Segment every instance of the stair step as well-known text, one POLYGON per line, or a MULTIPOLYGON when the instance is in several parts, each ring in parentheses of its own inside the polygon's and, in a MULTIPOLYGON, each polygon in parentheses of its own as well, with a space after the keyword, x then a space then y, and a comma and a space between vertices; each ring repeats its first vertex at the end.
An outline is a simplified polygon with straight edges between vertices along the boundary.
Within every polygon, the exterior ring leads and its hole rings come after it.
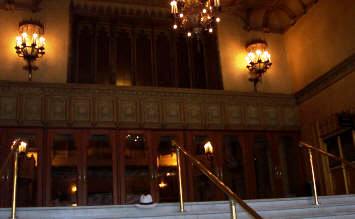
MULTIPOLYGON (((104 206, 68 207, 38 208, 18 208, 17 219, 139 219, 137 218, 146 219, 230 219, 229 201, 218 201, 216 202, 191 202, 185 204, 186 212, 182 213, 178 212, 178 203, 170 203, 158 204, 153 208, 139 208, 134 205, 104 206)), ((308 218, 355 218, 355 195, 343 195, 339 196, 323 196, 319 198, 321 205, 318 207, 313 206, 311 197, 273 199, 252 200, 245 201, 266 219, 276 219, 287 218, 291 219, 308 218)), ((251 216, 237 205, 238 219, 247 219, 251 216)), ((8 219, 10 214, 10 209, 0 209, 0 219, 8 219)))

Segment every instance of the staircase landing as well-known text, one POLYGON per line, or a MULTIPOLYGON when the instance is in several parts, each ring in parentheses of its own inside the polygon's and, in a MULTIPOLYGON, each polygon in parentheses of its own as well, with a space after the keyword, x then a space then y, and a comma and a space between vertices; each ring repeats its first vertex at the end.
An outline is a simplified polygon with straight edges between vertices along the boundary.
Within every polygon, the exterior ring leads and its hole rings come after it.
MULTIPOLYGON (((186 212, 182 214, 178 212, 178 203, 169 203, 159 204, 153 208, 139 208, 134 205, 104 206, 68 207, 38 208, 18 208, 17 219, 139 219, 209 219, 230 219, 229 202, 225 201, 219 201, 215 202, 190 202, 185 204, 186 212)), ((355 195, 343 195, 339 196, 320 196, 320 207, 312 206, 312 197, 273 199, 247 200, 246 202, 260 214, 265 218, 286 218, 290 219, 297 218, 338 218, 346 219, 355 218, 355 195)), ((245 211, 237 206, 238 219, 244 219, 251 218, 245 211)), ((0 219, 8 219, 10 215, 10 209, 0 209, 0 219)))

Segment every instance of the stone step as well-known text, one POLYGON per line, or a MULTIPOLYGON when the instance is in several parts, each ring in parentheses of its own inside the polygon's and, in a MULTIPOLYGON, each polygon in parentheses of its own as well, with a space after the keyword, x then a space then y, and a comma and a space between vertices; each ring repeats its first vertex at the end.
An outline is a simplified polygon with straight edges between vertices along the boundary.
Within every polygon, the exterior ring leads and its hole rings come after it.
MULTIPOLYGON (((17 219, 110 219, 179 219, 230 219, 229 201, 217 201, 215 202, 190 202, 185 204, 186 213, 178 213, 178 203, 168 203, 158 204, 153 208, 139 208, 134 205, 104 206, 68 207, 38 208, 18 208, 17 219)), ((311 197, 273 199, 252 200, 245 201, 266 219, 287 218, 293 219, 304 218, 355 218, 355 195, 342 195, 340 196, 323 196, 319 198, 321 204, 318 208, 313 206, 311 197)), ((237 205, 238 219, 246 219, 251 217, 237 205)), ((0 219, 8 219, 10 214, 10 209, 0 209, 0 219)))

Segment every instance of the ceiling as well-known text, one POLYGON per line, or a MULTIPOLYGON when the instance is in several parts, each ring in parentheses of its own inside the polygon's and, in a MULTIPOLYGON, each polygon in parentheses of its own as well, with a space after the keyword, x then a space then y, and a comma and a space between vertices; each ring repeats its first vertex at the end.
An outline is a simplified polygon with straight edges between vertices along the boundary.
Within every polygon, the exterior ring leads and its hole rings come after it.
POLYGON ((224 9, 238 16, 243 20, 245 29, 250 30, 269 32, 283 33, 290 27, 296 23, 299 18, 306 14, 310 7, 319 1, 317 0, 222 0, 224 9))
MULTIPOLYGON (((244 23, 244 28, 249 31, 258 31, 278 33, 283 33, 296 23, 299 18, 306 14, 310 7, 311 7, 319 0, 221 0, 222 8, 222 13, 231 13, 241 18, 244 23)), ((152 7, 168 8, 170 0, 72 0, 75 2, 104 2, 107 4, 114 4, 121 3, 119 4, 142 5, 152 7)), ((1 0, 0 8, 7 10, 28 9, 35 12, 41 10, 41 2, 44 0, 1 0)))

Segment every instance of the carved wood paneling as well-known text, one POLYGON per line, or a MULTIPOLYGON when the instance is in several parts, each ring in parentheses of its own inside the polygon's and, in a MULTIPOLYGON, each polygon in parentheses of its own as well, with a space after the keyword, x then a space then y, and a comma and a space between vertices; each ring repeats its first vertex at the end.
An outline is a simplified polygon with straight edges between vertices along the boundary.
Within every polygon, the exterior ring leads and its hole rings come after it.
POLYGON ((294 97, 290 95, 279 95, 252 93, 244 93, 224 91, 165 88, 130 87, 123 88, 111 86, 57 84, 23 83, 19 82, 0 82, 0 126, 17 126, 88 127, 147 128, 172 129, 180 128, 193 129, 220 129, 279 130, 298 129, 298 114, 294 97))

